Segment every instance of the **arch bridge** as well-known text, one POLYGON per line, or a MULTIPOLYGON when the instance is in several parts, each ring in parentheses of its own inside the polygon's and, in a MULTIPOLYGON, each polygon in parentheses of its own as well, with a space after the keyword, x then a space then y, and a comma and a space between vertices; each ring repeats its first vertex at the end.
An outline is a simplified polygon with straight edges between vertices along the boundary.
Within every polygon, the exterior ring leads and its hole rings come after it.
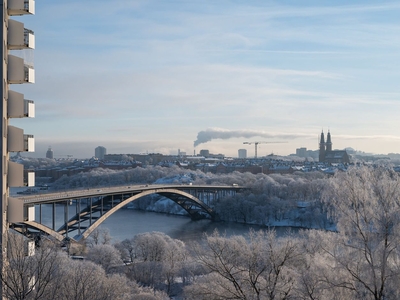
POLYGON ((129 186, 80 190, 57 193, 47 193, 11 198, 9 202, 11 206, 9 210, 13 212, 10 219, 11 227, 29 237, 33 237, 43 233, 52 236, 60 241, 67 239, 72 239, 76 241, 84 240, 104 221, 114 213, 128 204, 141 198, 152 195, 157 195, 168 198, 183 208, 193 220, 207 218, 214 220, 219 220, 212 206, 214 201, 226 196, 241 192, 246 189, 237 185, 227 186, 195 185, 141 185, 139 186, 129 186))

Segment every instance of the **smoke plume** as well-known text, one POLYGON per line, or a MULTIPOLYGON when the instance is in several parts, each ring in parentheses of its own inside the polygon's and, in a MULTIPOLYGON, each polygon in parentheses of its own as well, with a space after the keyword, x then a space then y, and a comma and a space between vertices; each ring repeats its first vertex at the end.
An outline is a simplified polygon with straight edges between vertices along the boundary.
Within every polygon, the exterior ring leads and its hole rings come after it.
POLYGON ((214 139, 219 139, 242 138, 251 138, 253 137, 272 138, 291 139, 300 137, 298 135, 282 134, 272 134, 261 131, 249 130, 229 130, 217 128, 210 128, 205 130, 198 133, 196 141, 193 142, 195 147, 203 143, 206 143, 214 139))

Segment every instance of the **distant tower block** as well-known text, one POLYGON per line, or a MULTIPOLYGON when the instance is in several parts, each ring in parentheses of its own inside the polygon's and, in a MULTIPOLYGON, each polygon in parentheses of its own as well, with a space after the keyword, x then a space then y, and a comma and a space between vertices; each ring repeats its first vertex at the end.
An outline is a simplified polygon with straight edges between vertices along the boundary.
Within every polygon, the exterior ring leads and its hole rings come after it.
POLYGON ((200 150, 200 156, 207 157, 209 157, 210 153, 209 154, 209 150, 205 149, 201 149, 203 150, 200 150))
POLYGON ((248 158, 247 157, 247 150, 245 149, 239 149, 238 152, 238 157, 242 159, 248 158))
POLYGON ((307 157, 307 148, 303 147, 301 148, 297 148, 296 151, 296 155, 299 157, 305 157, 303 158, 307 157))
POLYGON ((107 154, 106 148, 102 146, 99 146, 95 148, 95 157, 101 160, 104 160, 104 156, 107 154))
POLYGON ((54 154, 52 149, 49 145, 49 147, 46 153, 46 158, 51 159, 53 159, 54 158, 54 154))

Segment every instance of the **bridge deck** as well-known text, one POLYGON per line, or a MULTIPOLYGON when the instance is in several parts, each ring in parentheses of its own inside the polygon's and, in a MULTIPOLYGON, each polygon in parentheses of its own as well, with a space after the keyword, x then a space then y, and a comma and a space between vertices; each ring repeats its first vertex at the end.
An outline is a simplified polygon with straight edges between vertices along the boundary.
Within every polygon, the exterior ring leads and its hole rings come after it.
POLYGON ((159 189, 172 189, 192 191, 198 190, 220 191, 230 191, 234 190, 239 192, 247 188, 240 186, 224 186, 202 185, 133 185, 129 186, 109 187, 104 188, 90 189, 73 190, 62 192, 57 192, 49 193, 45 192, 31 195, 14 195, 12 196, 23 200, 25 204, 35 204, 61 202, 68 200, 75 199, 114 195, 119 194, 139 193, 141 192, 153 190, 157 191, 159 189))

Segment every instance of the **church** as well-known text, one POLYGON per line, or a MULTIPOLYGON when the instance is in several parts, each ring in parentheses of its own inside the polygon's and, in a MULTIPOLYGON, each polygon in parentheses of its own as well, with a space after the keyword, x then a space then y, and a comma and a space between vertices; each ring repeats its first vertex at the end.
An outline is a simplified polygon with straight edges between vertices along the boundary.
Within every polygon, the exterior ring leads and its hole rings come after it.
POLYGON ((350 158, 346 151, 347 150, 332 150, 332 146, 331 135, 329 131, 328 130, 327 139, 325 143, 324 133, 322 130, 319 145, 319 162, 330 163, 330 164, 335 163, 350 163, 350 158))

